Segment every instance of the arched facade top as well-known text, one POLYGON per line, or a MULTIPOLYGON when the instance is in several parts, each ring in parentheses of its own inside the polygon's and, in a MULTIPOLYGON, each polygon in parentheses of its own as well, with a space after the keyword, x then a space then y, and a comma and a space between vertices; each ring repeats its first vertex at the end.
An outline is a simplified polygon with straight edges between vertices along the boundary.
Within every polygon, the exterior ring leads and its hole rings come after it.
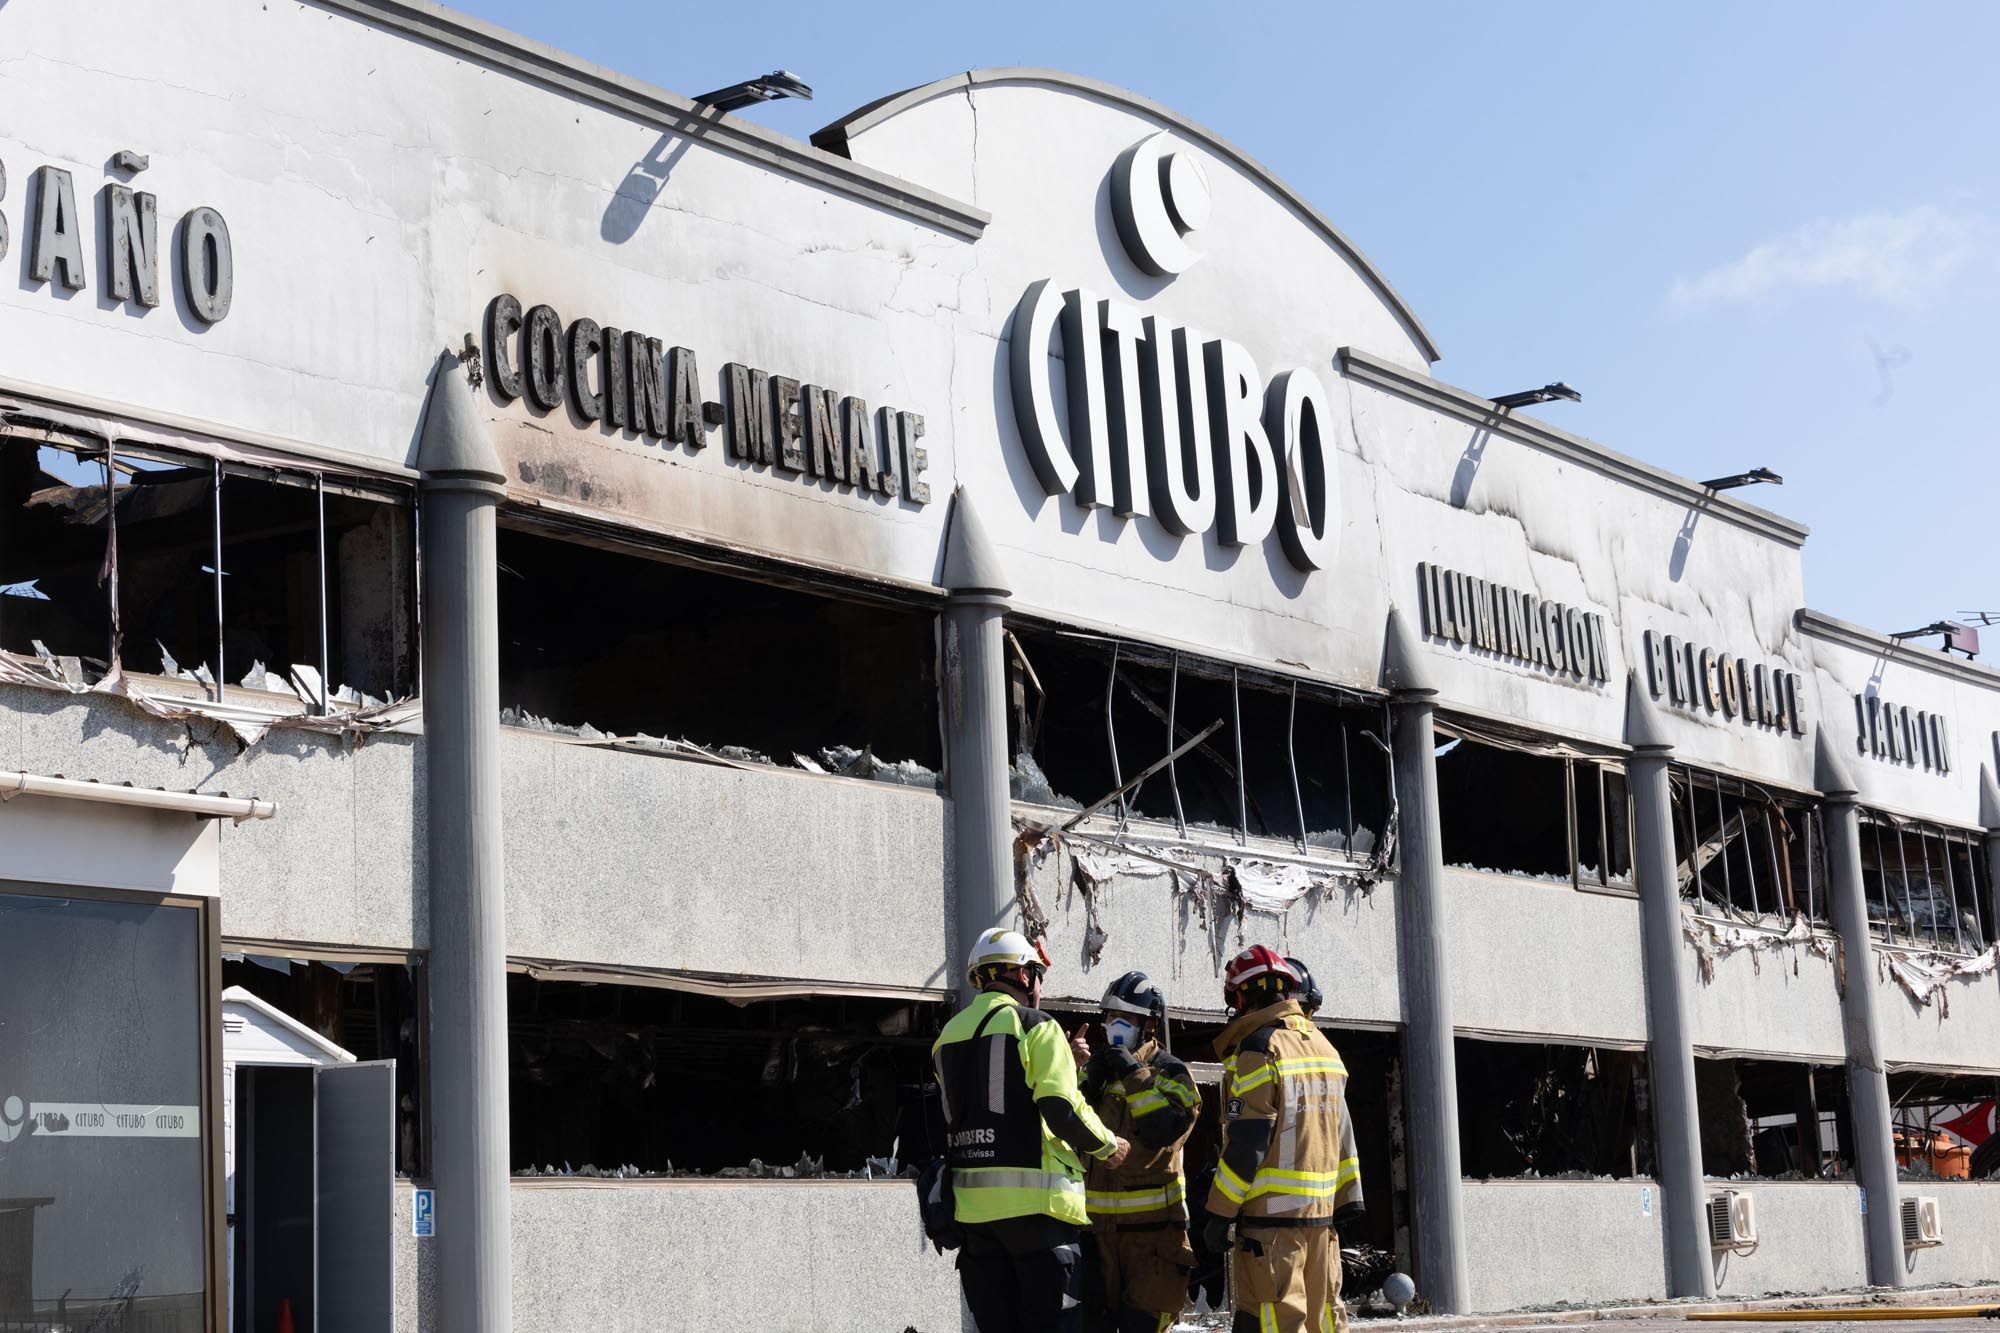
POLYGON ((1435 363, 1441 355, 1421 320, 1365 254, 1321 212, 1282 179, 1236 145, 1169 108, 1130 90, 1073 73, 1035 67, 1007 67, 964 72, 876 100, 813 133, 811 143, 825 151, 851 157, 849 143, 873 128, 941 96, 968 94, 985 85, 1034 85, 1065 91, 1119 106, 1151 120, 1241 168, 1294 210, 1353 266, 1407 330, 1428 362, 1435 363))

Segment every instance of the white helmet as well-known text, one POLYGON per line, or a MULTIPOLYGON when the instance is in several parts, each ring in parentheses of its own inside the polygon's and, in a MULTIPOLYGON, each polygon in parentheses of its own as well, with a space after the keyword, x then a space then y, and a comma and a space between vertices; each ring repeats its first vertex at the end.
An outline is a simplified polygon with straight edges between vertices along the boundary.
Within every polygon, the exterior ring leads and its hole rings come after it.
POLYGON ((1025 966, 1045 971, 1049 963, 1048 956, 1038 943, 1031 943, 1021 932, 1000 928, 983 931, 970 950, 967 961, 967 981, 974 989, 981 985, 980 972, 989 967, 1009 968, 1025 966))

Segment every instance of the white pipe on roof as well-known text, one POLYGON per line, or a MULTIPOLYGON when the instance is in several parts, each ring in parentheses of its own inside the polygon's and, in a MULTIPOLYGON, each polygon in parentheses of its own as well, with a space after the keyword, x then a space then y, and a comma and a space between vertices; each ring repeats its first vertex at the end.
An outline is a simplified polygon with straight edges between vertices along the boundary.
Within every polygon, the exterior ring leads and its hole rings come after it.
POLYGON ((268 819, 276 816, 277 803, 253 798, 170 791, 30 774, 23 772, 0 774, 0 802, 22 795, 79 800, 192 814, 199 818, 228 818, 238 823, 251 819, 268 819))

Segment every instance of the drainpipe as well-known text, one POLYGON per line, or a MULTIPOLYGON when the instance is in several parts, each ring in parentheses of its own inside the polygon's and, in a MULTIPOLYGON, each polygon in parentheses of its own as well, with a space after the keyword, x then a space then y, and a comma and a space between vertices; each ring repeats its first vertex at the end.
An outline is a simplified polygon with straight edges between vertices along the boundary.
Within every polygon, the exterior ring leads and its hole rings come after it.
POLYGON ((951 798, 953 831, 955 951, 944 970, 955 986, 963 986, 962 969, 974 940, 986 929, 1012 926, 1015 910, 1010 787, 1005 704, 1006 674, 1003 616, 1011 593, 994 550, 963 486, 956 491, 944 550, 942 582, 947 594, 944 622, 944 668, 947 789, 951 798))
POLYGON ((481 403, 448 353, 437 364, 415 462, 421 475, 424 770, 428 821, 429 965, 429 1083, 434 1131, 432 1173, 437 1195, 437 1328, 443 1333, 506 1333, 511 1327, 509 1108, 498 669, 496 510, 503 493, 501 464, 485 434, 481 403))
POLYGON ((1686 993, 1687 969, 1682 947, 1682 914, 1674 847, 1669 762, 1673 751, 1656 710, 1634 673, 1628 679, 1626 740, 1631 749, 1628 778, 1633 804, 1634 875, 1640 897, 1641 929, 1657 1151, 1656 1169, 1662 1193, 1662 1218, 1671 1297, 1713 1297, 1715 1276, 1707 1225, 1693 1046, 1686 993))
POLYGON ((1444 878, 1435 768, 1434 711, 1437 692, 1422 667, 1420 650, 1398 610, 1388 613, 1382 681, 1390 693, 1393 768, 1398 825, 1398 871, 1395 892, 1405 1043, 1405 1064, 1416 1254, 1420 1287, 1437 1313, 1458 1314, 1471 1310, 1463 1207, 1454 1039, 1444 923, 1444 878))
POLYGON ((1861 867, 1857 788, 1823 730, 1816 731, 1815 784, 1823 797, 1821 808, 1829 882, 1829 900, 1841 944, 1842 1002, 1850 1112, 1852 1117, 1856 1175, 1865 1197, 1864 1235, 1870 1284, 1901 1287, 1906 1279, 1891 1111, 1875 1007, 1874 950, 1861 867))

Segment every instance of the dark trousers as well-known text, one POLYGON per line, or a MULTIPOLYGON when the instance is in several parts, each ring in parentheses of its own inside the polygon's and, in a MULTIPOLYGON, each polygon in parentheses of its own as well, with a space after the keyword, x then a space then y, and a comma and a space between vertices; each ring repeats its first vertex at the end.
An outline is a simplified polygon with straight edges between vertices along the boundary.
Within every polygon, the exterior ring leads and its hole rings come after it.
POLYGON ((963 1241, 957 1264, 965 1299, 980 1333, 1084 1333, 1086 1286, 1079 1228, 1045 1215, 962 1225, 963 1241))

